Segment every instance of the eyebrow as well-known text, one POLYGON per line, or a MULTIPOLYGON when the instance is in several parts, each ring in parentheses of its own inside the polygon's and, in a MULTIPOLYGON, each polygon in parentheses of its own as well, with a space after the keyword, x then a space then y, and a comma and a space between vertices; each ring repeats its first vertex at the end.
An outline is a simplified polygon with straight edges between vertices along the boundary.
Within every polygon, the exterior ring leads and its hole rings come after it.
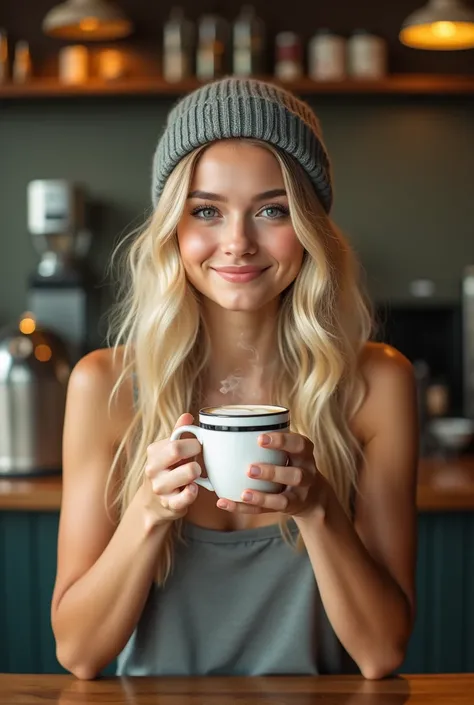
MULTIPOLYGON (((225 197, 219 194, 198 190, 196 190, 189 193, 188 196, 189 199, 194 198, 224 202, 228 202, 228 198, 225 197)), ((274 189, 258 194, 251 199, 254 201, 258 201, 266 199, 278 197, 287 195, 285 189, 274 189)))

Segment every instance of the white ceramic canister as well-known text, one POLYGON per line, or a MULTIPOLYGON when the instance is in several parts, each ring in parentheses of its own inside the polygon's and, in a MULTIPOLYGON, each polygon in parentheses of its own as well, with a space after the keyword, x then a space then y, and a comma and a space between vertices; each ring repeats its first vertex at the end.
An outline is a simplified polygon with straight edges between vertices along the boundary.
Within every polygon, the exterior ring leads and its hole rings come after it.
POLYGON ((376 80, 384 77, 387 73, 387 43, 383 38, 370 33, 365 30, 356 30, 349 39, 347 43, 347 71, 350 77, 356 79, 376 80))
POLYGON ((343 80, 346 76, 346 39, 343 37, 334 33, 327 29, 321 29, 314 35, 309 44, 308 59, 308 72, 311 79, 318 81, 336 81, 343 80))
POLYGON ((59 52, 59 78, 60 82, 70 85, 79 84, 86 82, 88 78, 88 67, 89 61, 87 47, 80 45, 71 45, 63 47, 59 52))

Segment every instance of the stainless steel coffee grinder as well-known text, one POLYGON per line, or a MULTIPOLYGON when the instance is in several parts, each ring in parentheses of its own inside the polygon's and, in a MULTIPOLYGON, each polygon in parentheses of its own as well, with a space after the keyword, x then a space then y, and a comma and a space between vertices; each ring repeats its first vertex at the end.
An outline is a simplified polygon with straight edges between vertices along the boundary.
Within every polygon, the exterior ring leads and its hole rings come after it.
POLYGON ((28 209, 28 228, 34 246, 40 257, 36 270, 30 278, 27 305, 40 325, 44 326, 58 334, 66 344, 72 360, 76 361, 85 352, 90 304, 91 289, 90 276, 85 267, 85 258, 90 248, 91 234, 87 227, 87 207, 85 191, 77 184, 64 179, 51 180, 34 180, 29 183, 27 193, 28 209))

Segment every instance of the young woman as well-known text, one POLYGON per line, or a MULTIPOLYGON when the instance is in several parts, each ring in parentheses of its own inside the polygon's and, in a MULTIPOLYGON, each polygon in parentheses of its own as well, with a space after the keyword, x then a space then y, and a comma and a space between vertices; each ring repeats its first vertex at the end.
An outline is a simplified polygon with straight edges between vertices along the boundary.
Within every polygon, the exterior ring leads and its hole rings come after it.
POLYGON ((70 380, 65 421, 63 487, 56 584, 51 607, 59 662, 79 678, 91 679, 118 656, 118 673, 128 675, 299 674, 342 673, 357 667, 367 679, 381 678, 401 665, 413 623, 415 604, 414 569, 415 557, 417 430, 414 380, 410 363, 394 348, 369 342, 371 318, 359 286, 357 265, 350 247, 329 217, 332 200, 331 169, 317 119, 307 105, 277 86, 251 80, 229 78, 207 85, 181 100, 170 114, 153 162, 153 215, 131 244, 114 348, 94 351, 77 363, 70 380), (169 439, 173 429, 197 419, 198 408, 233 403, 280 404, 291 410, 291 432, 262 435, 259 442, 286 451, 290 462, 284 467, 259 464, 257 474, 288 486, 281 494, 250 493, 237 502, 219 498, 193 481, 205 470, 196 438, 169 439))

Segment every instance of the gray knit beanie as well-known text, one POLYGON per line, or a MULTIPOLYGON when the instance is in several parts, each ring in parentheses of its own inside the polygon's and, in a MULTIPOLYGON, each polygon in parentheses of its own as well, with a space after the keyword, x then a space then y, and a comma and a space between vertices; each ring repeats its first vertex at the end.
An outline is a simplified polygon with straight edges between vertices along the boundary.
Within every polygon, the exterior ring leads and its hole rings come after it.
POLYGON ((155 207, 170 173, 182 158, 196 148, 222 139, 237 138, 252 138, 273 144, 293 156, 306 171, 325 210, 329 213, 333 199, 330 163, 322 138, 319 122, 309 106, 289 92, 275 85, 253 79, 231 77, 222 79, 202 86, 179 101, 169 114, 164 132, 158 144, 153 161, 152 198, 155 207))

